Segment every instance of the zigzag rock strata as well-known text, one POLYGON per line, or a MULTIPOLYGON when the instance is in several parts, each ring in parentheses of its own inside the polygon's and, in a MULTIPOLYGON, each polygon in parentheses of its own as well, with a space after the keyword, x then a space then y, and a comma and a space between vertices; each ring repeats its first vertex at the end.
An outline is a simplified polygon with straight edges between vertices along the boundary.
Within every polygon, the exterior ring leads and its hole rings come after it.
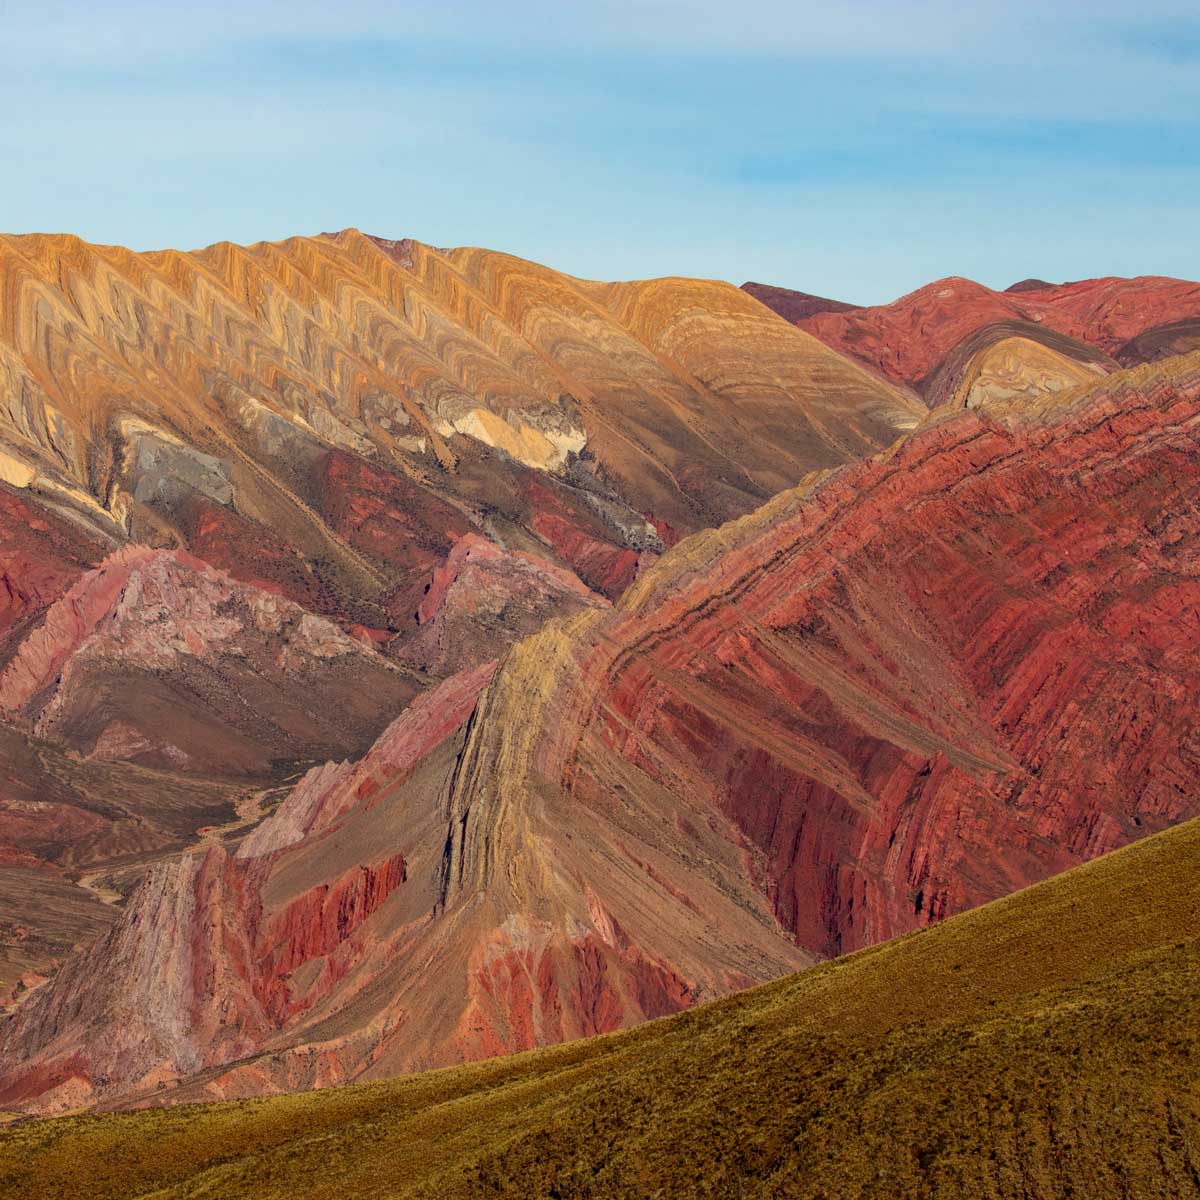
MULTIPOLYGON (((350 231, 277 243, 140 254, 62 236, 0 237, 0 481, 43 511, 64 514, 92 539, 187 549, 245 582, 283 594, 311 610, 386 638, 410 631, 421 589, 463 533, 473 530, 511 550, 540 553, 612 599, 632 580, 641 553, 661 550, 663 529, 686 533, 748 511, 810 469, 854 460, 888 445, 921 417, 909 396, 778 320, 728 284, 676 279, 619 284, 585 282, 506 255, 471 249, 438 251, 413 241, 391 242, 350 231)), ((73 547, 67 557, 97 559, 96 550, 73 547)))

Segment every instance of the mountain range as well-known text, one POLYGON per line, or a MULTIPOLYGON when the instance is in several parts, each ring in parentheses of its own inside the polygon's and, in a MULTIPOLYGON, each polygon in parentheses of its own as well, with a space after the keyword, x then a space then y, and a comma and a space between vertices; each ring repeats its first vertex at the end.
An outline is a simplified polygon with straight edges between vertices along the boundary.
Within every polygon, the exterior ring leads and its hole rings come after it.
MULTIPOLYGON (((376 239, 352 231, 273 244, 145 254, 45 236, 0 238, 0 746, 0 992, 0 1111, 49 1114, 253 1097, 398 1076, 659 1022, 637 1032, 401 1087, 528 1088, 605 1056, 689 1079, 720 1042, 766 1065, 786 1040, 868 988, 872 963, 890 963, 908 1015, 937 1025, 927 1037, 895 1016, 855 1046, 863 1067, 885 1080, 902 1048, 948 1073, 983 1027, 985 995, 1001 1006, 987 1028, 1016 1054, 1026 990, 1116 1005, 1118 970, 1156 996, 1133 946, 1153 923, 1184 998, 1195 930, 1169 911, 1189 886, 1174 857, 1160 897, 1129 918, 1128 950, 1046 964, 1012 991, 1011 915, 1068 894, 1081 948, 1116 902, 1110 861, 1144 873, 1162 845, 1183 856, 1200 803, 1200 285, 1163 278, 1019 284, 1002 293, 952 278, 875 309, 771 287, 677 279, 595 284, 501 254, 376 239), (906 946, 954 947, 916 993, 906 946)), ((472 1194, 606 1194, 672 1187, 672 1153, 585 1083, 576 1126, 527 1125, 473 1164, 472 1194), (626 1130, 610 1159, 592 1162, 583 1128, 626 1130), (610 1190, 583 1188, 585 1160, 610 1190)), ((768 1121, 749 1150, 717 1137, 712 1179, 768 1179, 791 1162, 768 1121)), ((828 1088, 837 1055, 867 1028, 850 1015, 809 1047, 828 1088)), ((262 1109, 361 1121, 370 1088, 319 1108, 262 1109)), ((805 1069, 789 1058, 756 1085, 796 1089, 805 1069)), ((894 1190, 947 1166, 935 1144, 894 1190)), ((163 1127, 79 1125, 81 1139, 163 1127)), ((1183 1150, 1197 1117, 1170 1100, 1183 1150)), ((192 1195, 236 1193, 224 1168, 192 1195)), ((248 1109, 212 1109, 234 1140, 248 1109)), ((810 1129, 851 1118, 830 1099, 810 1129)), ((1050 936, 1046 908, 1026 958, 1050 936)), ((183 1188, 187 1173, 136 1184, 183 1188)))

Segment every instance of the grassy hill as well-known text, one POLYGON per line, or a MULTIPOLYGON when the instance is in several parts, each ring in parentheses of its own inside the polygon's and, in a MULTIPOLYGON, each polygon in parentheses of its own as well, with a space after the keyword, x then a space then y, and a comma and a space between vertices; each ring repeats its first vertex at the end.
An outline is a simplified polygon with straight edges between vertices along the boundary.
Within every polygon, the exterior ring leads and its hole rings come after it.
POLYGON ((640 1029, 510 1058, 391 1082, 245 1102, 15 1124, 0 1132, 0 1197, 114 1198, 483 1197, 631 1198, 928 1197, 1156 1197, 1200 1195, 1200 819, 938 926, 640 1029))

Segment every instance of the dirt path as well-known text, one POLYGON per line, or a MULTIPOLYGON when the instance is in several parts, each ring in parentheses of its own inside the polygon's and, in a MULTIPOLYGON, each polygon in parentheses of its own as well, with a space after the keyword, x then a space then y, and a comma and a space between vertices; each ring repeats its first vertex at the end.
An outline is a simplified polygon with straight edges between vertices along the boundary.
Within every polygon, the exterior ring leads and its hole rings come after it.
POLYGON ((185 853, 225 841, 231 835, 246 829, 258 823, 265 815, 264 806, 267 800, 282 791, 290 791, 290 784, 282 787, 277 786, 245 794, 235 801, 235 815, 233 819, 221 825, 205 826, 198 830, 198 841, 186 849, 185 853))
POLYGON ((111 868, 106 867, 82 873, 76 882, 78 886, 90 892, 103 902, 112 905, 120 904, 124 898, 121 893, 116 891, 103 882, 104 878, 111 873, 111 868))
MULTIPOLYGON (((234 801, 234 817, 222 824, 202 827, 196 831, 196 840, 165 857, 173 857, 177 854, 189 854, 223 842, 231 836, 241 832, 258 823, 266 814, 265 806, 271 798, 287 793, 291 788, 291 783, 245 793, 234 801)), ((91 893, 104 903, 115 906, 124 903, 125 895, 110 886, 108 881, 118 870, 129 871, 129 863, 120 868, 106 866, 84 871, 75 882, 78 886, 91 893)), ((148 866, 155 858, 143 863, 142 867, 148 866)))

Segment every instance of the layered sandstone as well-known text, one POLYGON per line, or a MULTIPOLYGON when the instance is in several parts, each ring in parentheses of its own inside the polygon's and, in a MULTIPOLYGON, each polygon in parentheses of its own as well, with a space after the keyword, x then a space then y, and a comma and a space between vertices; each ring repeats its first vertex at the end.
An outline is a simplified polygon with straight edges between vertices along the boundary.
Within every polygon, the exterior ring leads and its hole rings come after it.
POLYGON ((63 236, 0 237, 0 483, 50 500, 99 537, 188 549, 246 582, 280 592, 311 610, 385 635, 408 631, 421 587, 463 533, 474 529, 512 549, 539 551, 612 597, 627 585, 644 550, 660 551, 659 524, 687 532, 747 511, 813 467, 838 464, 888 446, 921 415, 909 398, 771 315, 731 285, 689 280, 604 284, 579 280, 509 256, 473 249, 438 251, 416 242, 387 242, 352 231, 276 243, 139 254, 63 236))
POLYGON ((571 614, 587 607, 608 607, 608 602, 585 586, 577 576, 536 555, 506 551, 476 534, 462 537, 444 563, 434 573, 416 613, 419 630, 401 644, 396 655, 430 673, 446 676, 496 657, 507 646, 537 631, 551 616, 571 614))
POLYGON ((370 743, 371 735, 418 690, 399 668, 332 623, 275 594, 241 584, 186 553, 128 545, 82 576, 46 612, 42 623, 25 638, 0 674, 0 712, 42 738, 62 742, 91 758, 227 774, 268 772, 274 761, 311 759, 335 751, 358 750, 370 743))
POLYGON ((614 608, 587 606, 512 647, 489 682, 490 667, 449 679, 400 718, 361 764, 327 769, 308 778, 233 858, 218 853, 154 875, 110 939, 33 994, 0 1031, 0 1102, 42 1109, 235 1095, 377 1077, 620 1027, 942 919, 1196 813, 1200 784, 1200 625, 1200 355, 1030 399, 1021 395, 943 411, 896 449, 859 465, 815 474, 745 518, 684 540, 640 576, 614 608), (144 1018, 134 974, 160 981, 171 1011, 144 1018))
POLYGON ((953 382, 953 392, 944 399, 957 407, 973 408, 994 401, 1021 399, 1033 401, 1047 394, 1067 390, 1093 381, 1105 372, 1099 364, 1082 362, 1028 337, 1002 337, 984 345, 975 353, 965 357, 959 378, 953 382))
MULTIPOLYGON (((982 349, 981 343, 1016 336, 1037 341, 1068 357, 1112 369, 1114 358, 1126 366, 1151 361, 1169 353, 1194 349, 1195 326, 1200 317, 1200 283, 1149 275, 1131 279, 1109 277, 1056 285, 1030 279, 1001 293, 957 276, 933 282, 887 305, 859 308, 813 310, 791 319, 829 345, 864 362, 886 379, 912 387, 924 397, 935 391, 934 406, 950 398, 938 386, 939 376, 955 353, 964 358, 964 346, 982 349)), ((762 301, 785 316, 790 311, 785 302, 760 293, 762 301)))
POLYGON ((46 971, 111 918, 141 869, 191 842, 228 842, 272 802, 270 790, 326 759, 352 760, 424 687, 491 659, 547 618, 611 602, 678 536, 750 509, 812 468, 853 460, 890 444, 924 415, 908 396, 772 316, 728 284, 681 279, 609 284, 582 281, 505 255, 374 239, 350 231, 277 243, 140 254, 62 236, 0 237, 0 715, 11 769, 0 792, 0 870, 8 917, 0 922, 0 992, 23 973, 46 971), (193 789, 215 774, 211 803, 193 789))

